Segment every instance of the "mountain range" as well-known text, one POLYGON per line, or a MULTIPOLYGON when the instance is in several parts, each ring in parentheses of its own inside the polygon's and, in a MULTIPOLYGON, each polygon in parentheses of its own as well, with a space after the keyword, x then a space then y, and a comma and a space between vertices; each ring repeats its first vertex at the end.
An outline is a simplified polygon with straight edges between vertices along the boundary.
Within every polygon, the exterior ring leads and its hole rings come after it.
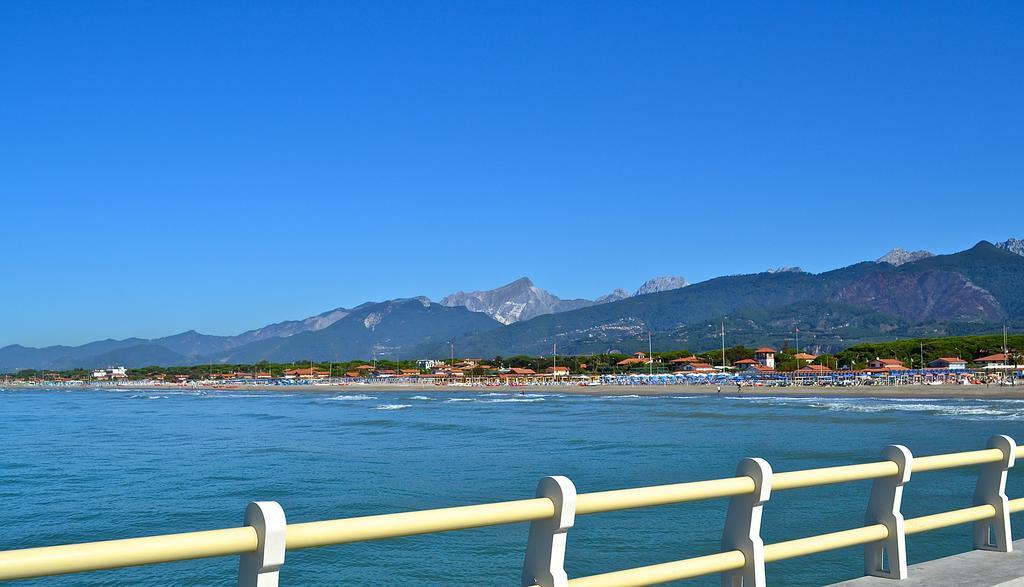
POLYGON ((782 268, 755 274, 726 276, 692 284, 680 277, 658 277, 643 284, 631 294, 622 288, 595 299, 562 299, 524 278, 492 290, 453 293, 436 303, 424 297, 365 303, 352 309, 338 308, 301 320, 276 323, 233 336, 213 336, 191 331, 157 339, 102 340, 78 346, 26 347, 14 344, 0 349, 0 370, 93 368, 120 365, 130 366, 308 360, 343 360, 374 357, 415 358, 448 356, 453 345, 461 357, 548 353, 556 343, 560 353, 629 352, 646 348, 648 334, 659 348, 683 348, 698 351, 717 347, 724 325, 728 344, 779 344, 799 330, 803 348, 834 350, 861 342, 922 335, 966 334, 993 330, 1003 323, 1024 325, 1024 242, 1014 239, 995 244, 984 241, 965 251, 947 255, 894 249, 874 262, 868 261, 814 275, 796 268, 782 268))

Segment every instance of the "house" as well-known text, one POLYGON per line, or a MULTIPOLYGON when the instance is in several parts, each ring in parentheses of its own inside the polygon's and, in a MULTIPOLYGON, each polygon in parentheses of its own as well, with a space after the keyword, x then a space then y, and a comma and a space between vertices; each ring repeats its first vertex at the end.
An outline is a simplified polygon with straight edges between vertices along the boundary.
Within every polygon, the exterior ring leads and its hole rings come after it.
POLYGON ((995 354, 975 359, 974 362, 980 364, 985 369, 1009 369, 1013 367, 1012 363, 1008 354, 1004 353, 995 354))
POLYGON ((527 368, 509 368, 509 374, 514 375, 520 376, 529 375, 536 375, 536 372, 534 370, 527 368))
POLYGON ((826 366, 813 364, 805 365, 796 371, 796 373, 813 375, 830 373, 833 371, 826 366))
POLYGON ((687 363, 682 366, 681 370, 685 372, 692 372, 701 373, 714 372, 715 368, 711 365, 707 363, 697 362, 692 363, 687 363))
POLYGON ((570 372, 569 368, 564 366, 553 366, 545 369, 545 373, 551 375, 568 375, 570 372))
POLYGON ((256 379, 259 380, 267 380, 272 379, 272 373, 268 371, 269 372, 257 372, 256 375, 256 379))
POLYGON ((954 358, 944 357, 932 361, 928 363, 928 367, 937 369, 964 370, 967 366, 967 361, 959 358, 954 358))
POLYGON ((93 371, 92 376, 95 379, 104 379, 106 380, 121 379, 127 378, 127 368, 122 366, 118 367, 113 367, 105 369, 98 369, 93 371))
POLYGON ((876 358, 875 360, 869 361, 868 368, 874 370, 904 370, 908 368, 902 362, 896 359, 882 359, 876 358))
POLYGON ((631 358, 624 359, 616 363, 617 366, 629 366, 641 364, 647 364, 652 362, 652 359, 647 357, 646 353, 640 352, 635 352, 631 358))
POLYGON ((754 359, 763 366, 773 370, 775 369, 775 359, 776 351, 770 347, 762 347, 754 350, 754 359))
POLYGON ((810 364, 819 357, 810 353, 799 352, 792 357, 799 362, 803 362, 806 364, 810 364))
POLYGON ((427 370, 431 369, 436 366, 444 363, 440 360, 428 359, 422 359, 416 361, 417 368, 421 370, 427 370))
POLYGON ((759 371, 758 367, 764 367, 759 362, 753 359, 741 359, 733 363, 733 366, 738 369, 746 371, 759 371))
POLYGON ((700 359, 693 355, 687 357, 681 357, 670 361, 670 364, 680 364, 700 362, 700 359))
POLYGON ((329 373, 315 368, 302 368, 300 369, 293 369, 284 371, 284 379, 326 379, 329 375, 329 373))

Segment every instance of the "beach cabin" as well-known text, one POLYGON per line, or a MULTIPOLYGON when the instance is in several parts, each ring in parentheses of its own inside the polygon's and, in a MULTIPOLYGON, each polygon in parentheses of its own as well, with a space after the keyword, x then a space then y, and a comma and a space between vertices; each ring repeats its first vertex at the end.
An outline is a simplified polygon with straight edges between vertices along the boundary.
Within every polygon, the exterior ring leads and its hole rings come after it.
POLYGON ((959 358, 944 357, 932 361, 928 363, 928 367, 937 369, 964 370, 967 366, 967 361, 959 358))
POLYGON ((770 347, 762 347, 754 350, 754 359, 761 365, 770 369, 775 369, 775 360, 776 350, 770 347))

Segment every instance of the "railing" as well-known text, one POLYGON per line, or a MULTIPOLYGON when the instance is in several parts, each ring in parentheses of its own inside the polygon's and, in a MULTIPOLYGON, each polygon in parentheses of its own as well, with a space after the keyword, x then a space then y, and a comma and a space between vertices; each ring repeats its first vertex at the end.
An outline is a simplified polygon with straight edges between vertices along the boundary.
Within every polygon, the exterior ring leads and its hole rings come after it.
POLYGON ((1024 498, 1008 500, 1005 493, 1007 471, 1024 452, 1009 436, 992 437, 987 449, 914 458, 906 447, 895 445, 884 448, 880 462, 776 473, 763 459, 743 459, 734 478, 580 494, 566 477, 543 478, 533 499, 286 525, 284 513, 276 502, 255 502, 248 505, 244 527, 0 552, 0 581, 240 554, 238 584, 242 587, 275 587, 286 551, 531 521, 521 582, 523 587, 621 587, 650 585, 713 574, 723 574, 723 584, 763 587, 765 563, 864 544, 865 574, 898 579, 907 577, 905 536, 972 522, 975 548, 1007 552, 1011 549, 1010 513, 1024 511, 1024 498), (568 580, 563 567, 567 535, 577 516, 726 497, 730 498, 720 552, 698 557, 568 580), (761 511, 772 492, 862 480, 873 480, 864 527, 764 545, 760 537, 761 511), (920 473, 981 464, 971 507, 904 520, 900 511, 903 487, 913 473, 920 473))

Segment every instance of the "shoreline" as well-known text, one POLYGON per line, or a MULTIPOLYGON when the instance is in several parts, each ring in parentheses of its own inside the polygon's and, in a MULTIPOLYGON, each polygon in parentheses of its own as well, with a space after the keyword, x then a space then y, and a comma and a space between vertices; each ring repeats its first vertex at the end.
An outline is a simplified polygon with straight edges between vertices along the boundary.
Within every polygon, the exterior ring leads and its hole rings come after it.
POLYGON ((180 386, 174 385, 96 385, 60 386, 3 384, 0 389, 23 390, 111 389, 136 390, 184 390, 216 392, 248 391, 322 393, 328 394, 373 392, 394 394, 416 392, 449 393, 505 393, 514 394, 553 393, 586 396, 661 396, 686 395, 744 397, 835 397, 889 399, 1024 399, 1024 386, 972 385, 921 385, 826 387, 801 386, 787 387, 744 387, 739 392, 735 386, 723 386, 720 394, 715 387, 708 385, 637 385, 633 386, 613 385, 585 386, 567 385, 507 386, 479 387, 396 384, 301 385, 271 385, 249 384, 180 386))

